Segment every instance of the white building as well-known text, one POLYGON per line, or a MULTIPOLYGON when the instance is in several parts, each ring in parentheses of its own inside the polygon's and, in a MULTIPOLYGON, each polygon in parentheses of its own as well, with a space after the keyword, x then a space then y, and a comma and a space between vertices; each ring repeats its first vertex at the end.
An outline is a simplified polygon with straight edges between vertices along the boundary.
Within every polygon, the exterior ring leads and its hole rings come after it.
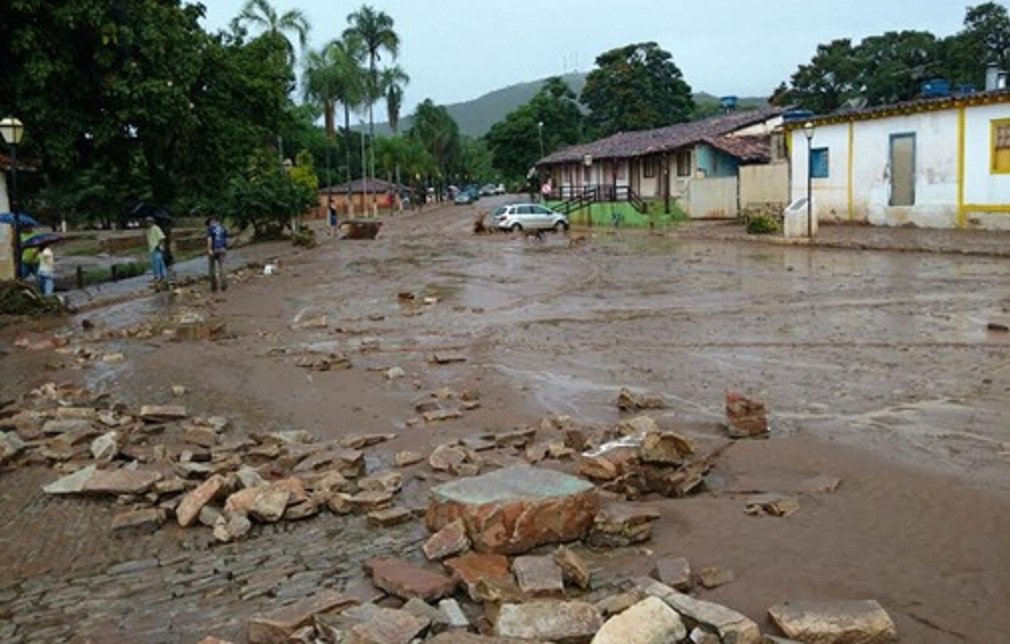
POLYGON ((935 228, 959 228, 1010 229, 1010 90, 996 90, 963 95, 920 99, 894 105, 812 118, 813 135, 808 148, 803 120, 786 122, 786 138, 791 156, 791 195, 794 201, 806 197, 809 167, 813 208, 818 221, 860 222, 894 226, 907 224, 935 228))

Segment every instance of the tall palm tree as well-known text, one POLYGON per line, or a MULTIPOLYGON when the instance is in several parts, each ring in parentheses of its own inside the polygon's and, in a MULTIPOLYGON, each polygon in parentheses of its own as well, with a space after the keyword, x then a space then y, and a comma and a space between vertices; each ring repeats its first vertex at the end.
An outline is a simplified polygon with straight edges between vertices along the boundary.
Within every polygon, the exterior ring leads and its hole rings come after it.
POLYGON ((263 32, 282 39, 288 52, 290 62, 294 61, 295 55, 294 48, 287 34, 294 34, 297 38, 300 46, 303 50, 306 45, 310 24, 303 12, 298 9, 293 9, 280 14, 276 10, 267 0, 247 0, 242 10, 232 23, 233 28, 246 24, 259 28, 263 32))
MULTIPOLYGON (((387 52, 394 60, 398 53, 400 40, 393 27, 395 21, 383 11, 378 11, 367 5, 363 5, 360 9, 347 17, 349 27, 345 30, 344 35, 360 38, 368 57, 368 71, 365 87, 365 98, 368 105, 369 127, 370 140, 374 141, 374 124, 373 105, 381 97, 379 80, 376 65, 383 52, 387 52)), ((375 170, 374 147, 371 151, 371 173, 374 178, 375 170)), ((373 211, 375 206, 375 197, 373 193, 373 211)))
POLYGON ((336 69, 329 59, 327 48, 309 51, 305 58, 302 80, 303 88, 303 99, 308 103, 312 103, 320 108, 324 117, 325 130, 327 138, 333 138, 335 131, 335 106, 337 98, 336 92, 338 79, 336 69))
MULTIPOLYGON (((380 83, 385 97, 387 108, 388 122, 394 137, 397 137, 405 85, 411 80, 405 71, 398 65, 393 65, 383 70, 380 83)), ((400 165, 398 158, 395 167, 395 180, 398 186, 401 182, 400 165)))
MULTIPOLYGON (((350 113, 357 110, 364 103, 365 89, 365 76, 363 66, 365 51, 361 40, 356 35, 350 34, 331 42, 327 47, 327 57, 334 71, 334 99, 343 105, 344 117, 345 158, 347 172, 348 186, 352 175, 351 156, 351 148, 350 113)), ((349 194, 347 203, 352 204, 349 194)))

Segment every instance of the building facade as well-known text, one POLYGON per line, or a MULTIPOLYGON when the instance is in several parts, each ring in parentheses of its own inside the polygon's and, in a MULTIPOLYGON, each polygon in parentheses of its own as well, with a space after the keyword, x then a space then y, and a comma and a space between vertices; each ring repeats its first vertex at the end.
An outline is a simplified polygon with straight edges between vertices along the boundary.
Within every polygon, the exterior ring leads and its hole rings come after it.
POLYGON ((1000 90, 961 95, 922 99, 894 105, 809 119, 813 135, 808 145, 803 121, 791 121, 784 126, 791 157, 791 195, 794 200, 806 197, 809 173, 814 214, 822 222, 857 222, 889 226, 912 225, 933 228, 955 228, 1010 229, 1010 91, 1000 90))

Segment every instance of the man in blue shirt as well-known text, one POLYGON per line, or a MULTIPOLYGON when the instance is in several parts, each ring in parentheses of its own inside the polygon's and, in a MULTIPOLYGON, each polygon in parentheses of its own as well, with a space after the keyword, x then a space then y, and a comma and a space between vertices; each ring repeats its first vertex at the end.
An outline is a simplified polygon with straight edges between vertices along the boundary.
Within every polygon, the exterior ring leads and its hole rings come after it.
POLYGON ((217 291, 219 284, 222 291, 227 290, 226 272, 224 267, 224 263, 228 241, 228 230, 214 217, 207 219, 207 248, 209 277, 212 291, 217 291))

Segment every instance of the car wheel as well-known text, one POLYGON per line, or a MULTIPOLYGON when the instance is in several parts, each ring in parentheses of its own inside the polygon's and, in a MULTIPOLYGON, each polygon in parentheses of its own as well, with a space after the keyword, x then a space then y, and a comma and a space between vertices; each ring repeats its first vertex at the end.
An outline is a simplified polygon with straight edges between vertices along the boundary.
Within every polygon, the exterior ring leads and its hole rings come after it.
POLYGON ((512 232, 519 232, 523 230, 522 226, 518 223, 513 223, 509 230, 512 232))
POLYGON ((555 232, 559 233, 563 233, 568 230, 568 226, 564 221, 559 221, 554 225, 555 232))

